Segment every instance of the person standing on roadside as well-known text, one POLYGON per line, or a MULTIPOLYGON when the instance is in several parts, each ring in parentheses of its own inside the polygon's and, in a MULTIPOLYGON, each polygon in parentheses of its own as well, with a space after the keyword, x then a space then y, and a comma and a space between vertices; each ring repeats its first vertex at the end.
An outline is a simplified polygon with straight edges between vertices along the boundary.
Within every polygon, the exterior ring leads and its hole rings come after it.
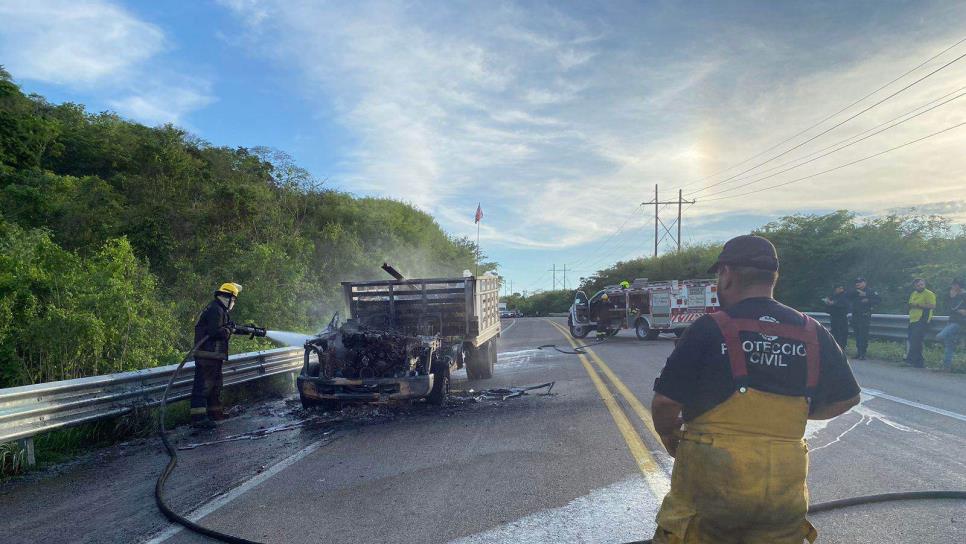
POLYGON ((831 334, 842 349, 846 350, 849 332, 848 315, 850 307, 848 296, 843 285, 837 285, 831 295, 823 299, 830 317, 830 326, 831 334))
POLYGON ((880 298, 878 292, 868 287, 865 277, 858 277, 855 281, 853 290, 849 292, 848 298, 852 313, 852 326, 856 341, 857 355, 856 359, 862 360, 866 358, 869 338, 869 332, 873 310, 880 302, 880 298))
POLYGON ((920 278, 914 280, 913 285, 914 290, 910 295, 908 303, 909 309, 908 347, 906 361, 909 365, 919 368, 924 367, 924 358, 922 353, 924 340, 932 317, 932 313, 936 306, 936 294, 926 288, 926 282, 920 278))
POLYGON ((946 326, 938 333, 936 338, 943 342, 944 348, 943 368, 947 371, 951 370, 953 358, 960 339, 960 335, 966 325, 966 293, 963 288, 966 284, 961 278, 952 282, 949 291, 950 300, 949 307, 949 320, 946 326))

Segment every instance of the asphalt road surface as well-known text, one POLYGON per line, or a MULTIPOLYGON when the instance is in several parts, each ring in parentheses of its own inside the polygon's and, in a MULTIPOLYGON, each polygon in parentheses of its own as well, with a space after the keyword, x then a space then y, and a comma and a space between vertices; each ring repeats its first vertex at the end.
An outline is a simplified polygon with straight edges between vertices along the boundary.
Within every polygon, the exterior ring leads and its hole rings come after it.
MULTIPOLYGON (((543 344, 571 345, 558 320, 527 318, 505 321, 494 379, 470 382, 458 374, 452 387, 464 391, 443 409, 424 405, 352 409, 341 415, 306 413, 291 399, 279 399, 248 407, 213 434, 198 435, 181 428, 174 438, 181 445, 196 444, 256 429, 297 422, 303 426, 257 439, 205 445, 181 452, 181 462, 168 487, 173 506, 209 527, 265 543, 368 543, 627 542, 651 537, 659 501, 667 489, 672 463, 648 426, 652 384, 673 344, 671 338, 641 343, 627 330, 581 356, 534 349, 543 344), (555 381, 550 397, 535 392, 518 398, 474 400, 483 389, 544 383, 555 381)), ((809 483, 813 502, 890 491, 966 488, 966 377, 860 361, 852 364, 864 391, 862 404, 834 421, 809 424, 808 437, 812 457, 809 483)), ((153 482, 166 460, 155 438, 147 438, 95 452, 76 461, 0 485, 0 535, 3 542, 114 542, 191 543, 208 541, 170 524, 155 510, 153 482)), ((966 505, 961 501, 922 501, 864 506, 812 516, 823 543, 966 543, 966 505)))

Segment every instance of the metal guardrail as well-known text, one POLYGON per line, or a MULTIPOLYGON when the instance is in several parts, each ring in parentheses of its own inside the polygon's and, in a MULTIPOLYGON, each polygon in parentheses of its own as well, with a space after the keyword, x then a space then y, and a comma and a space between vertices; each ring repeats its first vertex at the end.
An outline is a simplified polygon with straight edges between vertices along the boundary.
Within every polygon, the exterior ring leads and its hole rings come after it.
MULTIPOLYGON (((872 319, 870 325, 870 336, 874 338, 881 338, 893 340, 907 340, 909 320, 908 315, 886 314, 872 314, 872 319)), ((926 339, 928 341, 934 340, 935 335, 948 323, 948 316, 933 316, 926 339)), ((830 326, 829 314, 818 312, 806 312, 826 327, 830 326)))
MULTIPOLYGON (((10 388, 0 390, 0 443, 24 439, 28 457, 32 457, 32 443, 28 441, 35 435, 48 431, 128 413, 136 409, 158 405, 166 385, 177 365, 10 388)), ((224 386, 233 385, 300 369, 303 363, 303 349, 286 347, 230 356, 223 368, 224 386)), ((189 360, 173 385, 168 400, 180 400, 190 397, 194 371, 194 362, 189 360)))

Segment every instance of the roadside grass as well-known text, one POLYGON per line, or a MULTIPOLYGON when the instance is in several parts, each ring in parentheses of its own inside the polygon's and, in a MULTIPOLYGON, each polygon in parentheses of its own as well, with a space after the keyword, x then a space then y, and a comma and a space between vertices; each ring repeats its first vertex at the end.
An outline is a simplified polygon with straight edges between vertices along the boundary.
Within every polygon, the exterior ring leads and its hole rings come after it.
MULTIPOLYGON (((906 342, 886 340, 871 340, 867 352, 868 358, 894 363, 898 366, 903 366, 906 352, 906 342)), ((935 342, 926 342, 923 352, 926 368, 942 370, 942 363, 944 352, 943 346, 935 342)), ((961 344, 953 359, 952 373, 966 373, 966 349, 961 344)), ((857 355, 854 344, 854 338, 849 338, 849 345, 846 350, 851 360, 857 355)))
MULTIPOLYGON (((148 437, 156 434, 161 410, 155 407, 132 411, 125 415, 53 431, 34 437, 35 454, 37 463, 35 467, 28 467, 26 460, 26 451, 16 442, 0 444, 0 481, 22 474, 28 471, 66 462, 80 455, 131 439, 148 437)), ((268 398, 275 398, 291 394, 294 390, 292 373, 254 381, 225 389, 222 394, 223 403, 227 410, 234 406, 250 404, 268 398)), ((167 404, 165 421, 167 430, 189 423, 190 409, 188 399, 167 404)))

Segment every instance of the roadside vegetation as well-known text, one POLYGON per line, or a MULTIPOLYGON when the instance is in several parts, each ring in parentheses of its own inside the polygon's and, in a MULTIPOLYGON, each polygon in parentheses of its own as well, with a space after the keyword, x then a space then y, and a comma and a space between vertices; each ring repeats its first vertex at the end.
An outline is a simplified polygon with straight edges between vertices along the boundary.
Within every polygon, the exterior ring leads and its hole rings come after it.
MULTIPOLYGON (((777 247, 781 263, 780 277, 776 290, 776 299, 805 311, 823 311, 821 299, 830 294, 837 283, 850 289, 855 278, 861 276, 882 295, 882 304, 876 309, 877 313, 905 313, 913 279, 922 277, 941 302, 936 314, 944 314, 950 280, 966 276, 966 229, 940 216, 895 215, 873 218, 860 218, 848 211, 839 211, 828 214, 788 216, 753 231, 770 239, 777 247)), ((599 271, 585 280, 580 287, 590 294, 605 286, 644 277, 659 280, 708 277, 707 271, 721 250, 720 243, 686 246, 681 252, 620 262, 599 271)))
MULTIPOLYGON (((239 322, 251 321, 275 329, 317 332, 341 305, 340 280, 384 277, 379 265, 388 260, 406 275, 456 275, 475 267, 475 243, 449 235, 427 214, 406 203, 386 199, 357 197, 330 189, 278 150, 215 147, 174 126, 146 127, 108 112, 92 114, 76 103, 50 104, 43 97, 25 94, 0 67, 0 388, 174 363, 191 344, 194 319, 219 283, 232 280, 245 286, 233 318, 239 322)), ((269 344, 239 338, 231 344, 235 353, 269 344)), ((487 262, 481 269, 492 270, 496 265, 487 262)))

